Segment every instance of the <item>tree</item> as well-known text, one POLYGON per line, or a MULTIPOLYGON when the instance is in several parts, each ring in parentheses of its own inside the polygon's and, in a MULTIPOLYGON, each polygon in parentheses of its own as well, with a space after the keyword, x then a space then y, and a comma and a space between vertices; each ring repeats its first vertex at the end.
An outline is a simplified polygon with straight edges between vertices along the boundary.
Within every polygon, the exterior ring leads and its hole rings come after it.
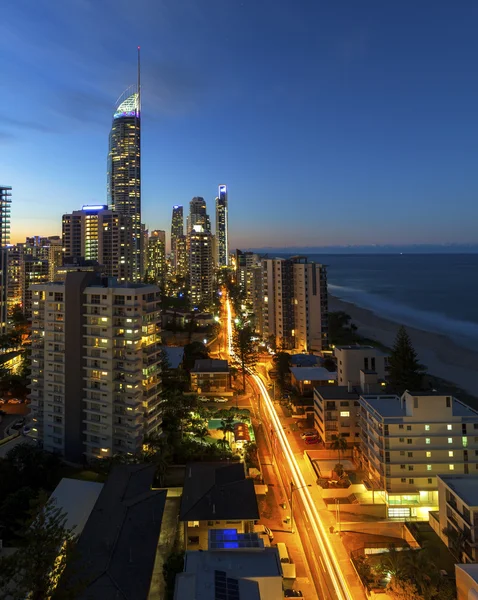
POLYGON ((172 551, 163 564, 163 574, 166 590, 166 598, 172 600, 174 596, 175 583, 176 575, 184 571, 184 561, 185 551, 172 551))
POLYGON ((425 372, 424 366, 420 364, 417 358, 417 354, 413 347, 409 336, 404 326, 401 326, 398 330, 394 345, 389 358, 389 381, 392 387, 401 394, 406 390, 421 390, 423 383, 423 376, 425 372))
POLYGON ((221 421, 221 427, 217 428, 223 432, 223 439, 226 440, 226 436, 228 432, 233 433, 234 431, 234 420, 235 420, 233 416, 227 416, 222 420, 221 421))
POLYGON ((388 595, 395 600, 424 600, 423 596, 419 593, 416 585, 411 581, 407 579, 401 579, 393 575, 386 589, 388 595))
POLYGON ((30 512, 30 518, 26 523, 21 536, 22 544, 15 552, 0 559, 0 599, 20 600, 26 598, 33 600, 43 600, 54 597, 63 598, 74 598, 78 596, 78 587, 72 588, 67 581, 62 582, 62 590, 54 594, 59 579, 63 572, 67 561, 71 556, 75 542, 72 530, 66 526, 67 515, 59 508, 55 506, 55 501, 51 499, 47 500, 44 493, 30 512))
POLYGON ((252 339, 254 332, 252 328, 248 325, 241 327, 236 325, 233 334, 233 346, 235 354, 239 357, 241 364, 243 375, 243 389, 246 390, 246 368, 251 368, 255 366, 257 359, 257 357, 252 339))
POLYGON ((370 563, 365 556, 359 556, 353 560, 357 572, 364 585, 369 589, 374 584, 376 579, 372 571, 370 563))
POLYGON ((183 367, 189 373, 193 368, 196 360, 209 358, 209 354, 207 348, 203 343, 197 341, 186 345, 184 348, 183 367))
POLYGON ((277 373, 277 381, 281 394, 283 394, 287 385, 290 371, 290 354, 282 351, 274 355, 273 359, 277 373))
POLYGON ((347 449, 347 439, 342 435, 344 434, 338 434, 332 442, 330 446, 332 450, 336 450, 338 453, 338 463, 341 464, 341 453, 346 451, 347 449))
POLYGON ((357 340, 357 328, 351 321, 351 317, 343 311, 339 311, 335 312, 329 312, 328 316, 329 338, 329 342, 334 345, 355 343, 357 340))

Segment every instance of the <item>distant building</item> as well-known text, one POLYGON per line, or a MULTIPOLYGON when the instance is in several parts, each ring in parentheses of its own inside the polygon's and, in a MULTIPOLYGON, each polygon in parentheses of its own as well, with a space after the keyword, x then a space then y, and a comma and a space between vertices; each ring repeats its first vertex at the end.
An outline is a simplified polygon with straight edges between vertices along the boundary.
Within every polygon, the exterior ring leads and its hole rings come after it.
POLYGON ((378 381, 384 381, 388 372, 388 356, 376 347, 364 345, 350 345, 348 346, 339 346, 335 347, 334 352, 337 362, 338 385, 350 385, 355 386, 360 385, 360 374, 361 370, 369 370, 377 373, 378 381))
POLYGON ((178 275, 179 265, 179 254, 177 245, 178 243, 178 239, 184 237, 184 225, 183 206, 178 205, 174 205, 172 213, 171 230, 171 260, 173 272, 174 275, 178 275))
POLYGON ((253 480, 245 477, 243 463, 208 463, 191 463, 186 466, 186 473, 183 490, 179 519, 183 524, 186 549, 201 550, 208 550, 208 530, 213 529, 226 529, 233 521, 235 530, 240 533, 254 532, 254 521, 259 519, 258 505, 253 480))
POLYGON ((263 281, 262 286, 263 318, 262 336, 267 341, 272 341, 276 346, 289 350, 297 350, 301 352, 321 351, 328 347, 328 316, 327 271, 324 265, 311 262, 305 257, 296 256, 289 259, 263 259, 262 264, 263 281))
POLYGON ((12 188, 8 186, 0 186, 0 334, 5 333, 7 326, 7 301, 8 279, 8 267, 7 248, 10 238, 10 214, 11 194, 12 188))
POLYGON ((216 392, 223 393, 230 390, 230 381, 229 368, 227 360, 209 359, 197 359, 191 373, 191 389, 200 393, 212 393, 216 392))
MULTIPOLYGON (((166 490, 152 489, 155 472, 154 465, 120 465, 113 467, 78 540, 72 562, 66 569, 65 576, 80 582, 79 591, 75 596, 78 600, 101 600, 117 598, 131 599, 160 598, 156 579, 157 561, 160 556, 158 549, 167 494, 166 490)), ((62 589, 62 579, 58 588, 62 589)))
POLYGON ((30 436, 41 441, 45 450, 58 453, 75 462, 112 456, 119 453, 136 453, 141 449, 144 435, 158 430, 161 424, 160 327, 160 293, 157 286, 141 284, 119 284, 90 272, 71 272, 66 274, 65 282, 39 284, 31 287, 33 305, 30 389, 32 427, 30 436))
POLYGON ((195 306, 204 305, 208 305, 212 302, 214 278, 214 269, 212 251, 211 233, 199 225, 195 225, 188 235, 189 257, 189 282, 191 302, 195 306))
POLYGON ((148 280, 153 282, 162 289, 164 289, 166 276, 166 235, 165 231, 157 230, 153 230, 148 240, 147 249, 147 268, 148 280))
POLYGON ((454 543, 461 539, 458 562, 473 563, 478 561, 478 474, 460 475, 446 475, 437 475, 438 493, 438 512, 430 512, 429 523, 448 548, 455 552, 454 543))
POLYGON ((203 197, 194 197, 190 203, 190 211, 187 220, 187 232, 188 234, 192 232, 195 226, 200 226, 205 231, 211 233, 211 228, 210 219, 207 213, 206 203, 203 197))
POLYGON ((478 436, 474 435, 478 427, 478 412, 455 398, 435 392, 423 392, 407 391, 400 397, 392 395, 360 395, 361 442, 357 457, 360 465, 368 474, 375 487, 380 490, 387 505, 389 518, 401 518, 426 517, 428 510, 438 507, 437 475, 475 473, 478 468, 478 436))
POLYGON ((187 278, 189 273, 189 260, 187 238, 183 235, 177 237, 175 243, 176 276, 182 278, 187 278))
POLYGON ((23 312, 26 318, 30 319, 32 315, 32 291, 31 286, 34 284, 48 283, 49 279, 49 272, 50 272, 48 260, 43 260, 30 255, 23 256, 22 264, 22 279, 21 284, 22 304, 23 312))
POLYGON ((282 567, 277 548, 243 548, 231 549, 225 549, 200 552, 188 551, 185 556, 184 571, 176 576, 174 600, 183 600, 200 599, 209 600, 220 599, 274 600, 283 598, 283 590, 282 567))
POLYGON ((218 197, 216 199, 216 227, 217 249, 217 267, 223 267, 228 266, 229 260, 228 231, 228 194, 226 185, 219 185, 218 197))

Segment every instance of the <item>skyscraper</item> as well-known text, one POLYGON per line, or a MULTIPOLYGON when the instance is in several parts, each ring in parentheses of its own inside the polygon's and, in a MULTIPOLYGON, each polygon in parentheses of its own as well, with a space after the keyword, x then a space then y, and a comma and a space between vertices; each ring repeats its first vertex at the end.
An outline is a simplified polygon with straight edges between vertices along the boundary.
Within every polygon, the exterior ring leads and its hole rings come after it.
POLYGON ((210 232, 211 228, 209 215, 207 214, 206 203, 203 197, 194 197, 190 203, 190 212, 188 216, 187 223, 187 232, 188 234, 192 231, 194 226, 198 225, 202 227, 204 231, 210 232))
POLYGON ((4 186, 0 186, 0 333, 4 333, 7 325, 7 298, 8 276, 7 247, 10 236, 10 219, 11 187, 4 186))
POLYGON ((196 306, 202 305, 207 306, 211 303, 213 291, 213 278, 214 274, 211 237, 210 231, 206 231, 201 225, 195 225, 188 235, 189 259, 189 279, 191 299, 192 303, 196 306))
POLYGON ((219 185, 219 194, 216 200, 216 227, 217 249, 217 266, 221 267, 228 266, 229 262, 228 231, 228 204, 227 189, 226 185, 219 185))
POLYGON ((178 275, 178 261, 177 242, 178 238, 184 235, 184 226, 183 207, 178 205, 174 205, 172 213, 171 230, 171 261, 174 275, 178 275))
POLYGON ((148 240, 147 255, 147 262, 148 266, 147 270, 148 280, 152 283, 159 286, 160 289, 164 289, 165 285, 166 269, 166 235, 165 231, 159 230, 153 230, 148 240))
POLYGON ((141 99, 139 55, 138 47, 138 79, 137 86, 131 86, 121 95, 116 104, 109 140, 107 183, 108 206, 113 211, 132 218, 131 243, 131 255, 127 269, 127 281, 140 281, 142 274, 142 239, 141 216, 141 170, 140 166, 141 152, 141 99))
POLYGON ((77 260, 94 261, 103 266, 103 273, 108 276, 115 277, 121 282, 132 281, 131 266, 133 262, 132 237, 133 221, 132 217, 112 211, 101 205, 85 205, 81 210, 63 215, 62 224, 63 250, 66 263, 70 263, 77 260))

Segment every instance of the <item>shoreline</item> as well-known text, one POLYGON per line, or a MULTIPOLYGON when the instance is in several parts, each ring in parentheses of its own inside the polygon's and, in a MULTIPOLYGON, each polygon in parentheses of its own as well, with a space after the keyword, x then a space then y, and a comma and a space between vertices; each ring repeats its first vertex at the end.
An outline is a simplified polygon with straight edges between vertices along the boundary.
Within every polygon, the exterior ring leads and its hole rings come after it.
MULTIPOLYGON (((447 336, 426 331, 408 326, 404 323, 413 345, 418 355, 419 362, 425 365, 429 374, 450 382, 471 394, 478 396, 478 379, 477 374, 478 352, 461 346, 447 336)), ((397 331, 400 325, 369 310, 347 301, 344 301, 329 293, 329 308, 330 312, 343 311, 350 315, 353 323, 358 327, 358 334, 389 347, 393 346, 397 331)))

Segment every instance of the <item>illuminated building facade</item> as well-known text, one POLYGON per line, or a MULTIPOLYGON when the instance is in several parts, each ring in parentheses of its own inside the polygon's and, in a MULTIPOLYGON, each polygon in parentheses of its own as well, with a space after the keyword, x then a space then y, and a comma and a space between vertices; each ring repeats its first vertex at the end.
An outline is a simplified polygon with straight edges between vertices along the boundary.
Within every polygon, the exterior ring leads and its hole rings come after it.
POLYGON ((131 218, 132 222, 130 247, 132 252, 127 266, 126 281, 141 281, 143 270, 141 211, 141 114, 139 67, 139 54, 138 56, 138 84, 127 89, 118 100, 114 114, 109 140, 108 164, 107 173, 107 187, 108 207, 114 212, 131 218))
POLYGON ((10 237, 10 219, 11 187, 4 186, 0 186, 0 333, 5 333, 7 325, 7 294, 8 278, 7 247, 10 237))
POLYGON ((175 241, 176 255, 176 276, 182 278, 187 278, 189 271, 189 258, 187 248, 187 239, 185 235, 182 235, 177 237, 175 241))
POLYGON ((223 267, 228 266, 229 262, 228 233, 228 206, 227 185, 219 185, 219 194, 216 200, 216 221, 217 255, 217 267, 223 267))
POLYGON ((147 261, 148 267, 147 269, 148 281, 152 282, 164 290, 166 274, 166 235, 165 231, 159 230, 153 230, 148 240, 148 256, 147 261))
POLYGON ((100 458, 108 458, 119 453, 138 453, 141 449, 144 436, 160 429, 161 422, 160 323, 160 293, 157 286, 142 284, 118 284, 105 280, 94 272, 67 272, 65 281, 33 286, 32 346, 30 386, 31 412, 31 437, 41 441, 45 450, 58 453, 75 462, 100 458))
POLYGON ((174 276, 178 274, 178 264, 179 260, 178 256, 177 243, 177 239, 184 236, 184 223, 183 206, 176 205, 173 206, 171 226, 171 260, 173 272, 174 276))
POLYGON ((132 281, 131 267, 133 260, 132 237, 133 221, 131 217, 109 210, 104 205, 86 205, 79 211, 63 215, 62 224, 62 237, 64 261, 67 264, 80 260, 89 262, 94 261, 103 266, 103 273, 107 276, 116 278, 121 282, 132 281))
POLYGON ((196 225, 188 235, 189 257, 189 283, 191 299, 194 306, 207 306, 212 302, 213 290, 214 266, 213 262, 211 232, 204 230, 201 225, 196 225))
POLYGON ((210 219, 207 213, 206 203, 203 197, 194 197, 190 203, 190 212, 188 216, 187 223, 187 232, 188 234, 193 230, 194 226, 201 226, 205 232, 210 232, 211 230, 210 219))

